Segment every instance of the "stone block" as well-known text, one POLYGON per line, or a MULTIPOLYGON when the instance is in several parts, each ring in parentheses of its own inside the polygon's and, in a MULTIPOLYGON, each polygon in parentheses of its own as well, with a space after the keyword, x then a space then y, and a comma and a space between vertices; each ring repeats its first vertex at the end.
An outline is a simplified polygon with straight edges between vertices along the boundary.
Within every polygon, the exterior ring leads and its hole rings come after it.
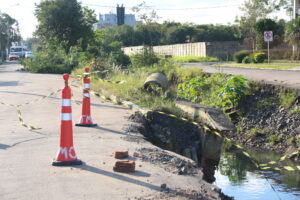
POLYGON ((129 154, 128 156, 128 151, 114 151, 113 154, 114 158, 119 159, 121 159, 128 158, 129 154))
POLYGON ((123 161, 118 161, 116 162, 114 167, 113 168, 114 171, 119 172, 134 172, 135 170, 135 162, 133 161, 125 160, 121 160, 123 161))

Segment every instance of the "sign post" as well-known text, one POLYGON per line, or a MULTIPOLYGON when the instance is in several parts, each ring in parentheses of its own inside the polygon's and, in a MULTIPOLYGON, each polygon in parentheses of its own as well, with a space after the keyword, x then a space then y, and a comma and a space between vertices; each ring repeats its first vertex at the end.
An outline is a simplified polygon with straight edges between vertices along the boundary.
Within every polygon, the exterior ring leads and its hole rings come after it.
POLYGON ((264 41, 267 42, 268 54, 268 63, 270 63, 270 55, 269 46, 269 42, 272 42, 273 40, 273 31, 265 31, 264 34, 264 41))

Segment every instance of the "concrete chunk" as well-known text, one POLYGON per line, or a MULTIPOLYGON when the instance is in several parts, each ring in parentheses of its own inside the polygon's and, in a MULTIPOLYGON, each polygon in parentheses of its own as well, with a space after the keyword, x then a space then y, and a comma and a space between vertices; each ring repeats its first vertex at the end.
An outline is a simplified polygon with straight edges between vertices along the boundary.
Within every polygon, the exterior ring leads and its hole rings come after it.
POLYGON ((190 118, 195 121, 205 123, 212 127, 213 128, 220 131, 224 131, 235 130, 235 126, 234 125, 224 114, 221 110, 213 108, 213 107, 206 106, 199 104, 186 101, 177 101, 175 105, 183 110, 183 111, 187 112, 190 118))

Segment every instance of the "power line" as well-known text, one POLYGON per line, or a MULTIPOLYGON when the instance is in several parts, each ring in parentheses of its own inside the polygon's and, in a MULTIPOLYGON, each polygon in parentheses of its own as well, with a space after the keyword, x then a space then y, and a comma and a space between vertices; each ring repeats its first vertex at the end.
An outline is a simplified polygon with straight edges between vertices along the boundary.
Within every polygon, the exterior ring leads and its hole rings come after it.
POLYGON ((159 8, 154 10, 165 10, 169 11, 176 10, 174 11, 179 10, 193 10, 208 9, 213 9, 220 8, 233 7, 241 6, 238 4, 234 4, 236 5, 228 5, 218 6, 206 7, 190 8, 159 8))

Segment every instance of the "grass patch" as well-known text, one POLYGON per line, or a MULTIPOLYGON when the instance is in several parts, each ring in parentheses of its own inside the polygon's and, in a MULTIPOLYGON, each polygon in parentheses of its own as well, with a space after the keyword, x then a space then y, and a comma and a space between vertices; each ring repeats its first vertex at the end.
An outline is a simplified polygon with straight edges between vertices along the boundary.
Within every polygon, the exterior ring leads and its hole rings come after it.
POLYGON ((257 137, 261 137, 266 135, 266 133, 270 131, 268 128, 263 129, 253 128, 251 129, 250 130, 248 134, 246 134, 247 139, 248 138, 252 138, 252 139, 257 137))
POLYGON ((297 96, 297 90, 295 89, 286 88, 281 90, 279 96, 280 100, 280 104, 286 108, 288 108, 292 106, 295 101, 295 100, 297 96))
POLYGON ((278 143, 283 140, 283 138, 281 134, 277 135, 277 134, 273 135, 269 135, 267 138, 267 141, 272 144, 273 144, 273 145, 278 143))
POLYGON ((248 68, 265 69, 269 69, 286 70, 291 69, 297 66, 300 66, 300 63, 274 63, 266 64, 268 63, 256 64, 247 64, 235 63, 231 62, 229 63, 216 64, 213 66, 222 67, 231 67, 248 68))
MULTIPOLYGON (((99 78, 96 74, 92 76, 91 85, 93 89, 98 92, 102 93, 102 88, 107 94, 105 95, 114 95, 124 100, 128 100, 141 106, 153 110, 161 110, 168 111, 178 116, 183 116, 183 111, 175 106, 176 91, 171 88, 176 88, 171 86, 169 91, 163 92, 157 95, 152 94, 143 90, 143 86, 144 82, 149 75, 153 73, 159 72, 165 74, 169 79, 169 80, 173 79, 177 81, 190 78, 194 76, 198 76, 202 74, 202 70, 188 69, 165 62, 160 62, 162 63, 157 64, 152 67, 134 68, 127 70, 115 70, 111 73, 104 79, 99 78)), ((78 69, 73 70, 72 75, 75 76, 83 73, 83 69, 78 68, 78 69)))
POLYGON ((289 111, 289 114, 300 114, 300 107, 296 107, 292 109, 289 111))
POLYGON ((192 56, 175 56, 171 58, 171 61, 177 63, 195 62, 218 62, 219 60, 218 58, 214 57, 208 57, 192 56))

